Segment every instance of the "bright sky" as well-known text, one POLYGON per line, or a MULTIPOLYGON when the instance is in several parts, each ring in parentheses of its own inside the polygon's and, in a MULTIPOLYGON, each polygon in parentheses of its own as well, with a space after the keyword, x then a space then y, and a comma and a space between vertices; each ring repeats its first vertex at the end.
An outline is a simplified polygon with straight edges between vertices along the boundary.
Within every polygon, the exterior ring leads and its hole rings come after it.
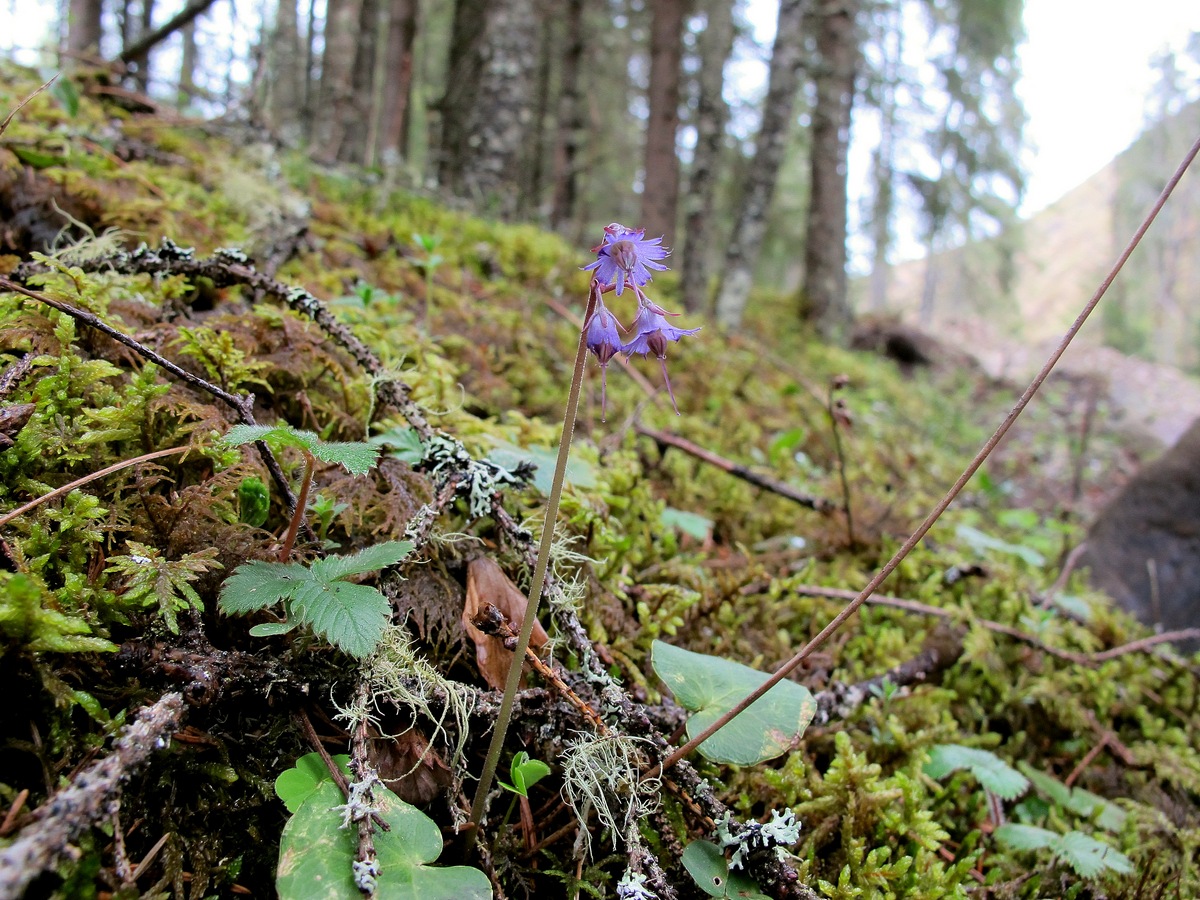
POLYGON ((1087 178, 1130 144, 1143 124, 1146 95, 1153 83, 1149 58, 1169 45, 1179 51, 1192 31, 1200 32, 1200 1, 1183 0, 1026 0, 1025 21, 1028 39, 1020 54, 1023 73, 1021 95, 1030 118, 1027 133, 1033 148, 1025 161, 1030 177, 1025 209, 1035 212, 1087 178))

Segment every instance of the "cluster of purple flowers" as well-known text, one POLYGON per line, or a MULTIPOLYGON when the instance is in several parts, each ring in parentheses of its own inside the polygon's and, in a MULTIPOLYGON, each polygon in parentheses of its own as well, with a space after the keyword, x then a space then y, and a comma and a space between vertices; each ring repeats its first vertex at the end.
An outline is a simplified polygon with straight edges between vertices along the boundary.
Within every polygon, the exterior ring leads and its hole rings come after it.
POLYGON ((592 291, 594 302, 591 314, 584 325, 587 346, 596 356, 602 369, 602 412, 606 404, 606 368, 613 356, 619 352, 627 355, 654 353, 660 361, 666 387, 677 415, 678 409, 666 370, 667 341, 677 341, 683 336, 694 334, 701 329, 682 329, 671 326, 665 317, 679 315, 667 311, 650 300, 641 289, 652 279, 651 270, 664 271, 668 267, 659 262, 670 253, 662 245, 662 238, 646 239, 644 229, 632 229, 614 222, 606 227, 603 242, 593 249, 598 258, 582 269, 593 272, 592 291), (603 303, 603 294, 613 290, 619 297, 627 287, 631 288, 638 300, 638 310, 632 325, 633 338, 623 343, 617 330, 627 331, 603 303))

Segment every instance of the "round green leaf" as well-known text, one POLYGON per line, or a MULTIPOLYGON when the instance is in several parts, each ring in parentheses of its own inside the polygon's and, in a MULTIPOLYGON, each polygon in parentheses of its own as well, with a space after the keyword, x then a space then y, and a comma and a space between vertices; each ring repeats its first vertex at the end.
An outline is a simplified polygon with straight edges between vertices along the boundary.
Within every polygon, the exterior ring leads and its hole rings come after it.
MULTIPOLYGON (((746 766, 754 765, 785 753, 810 723, 816 711, 815 699, 807 688, 786 680, 778 684, 726 726, 699 746, 700 753, 712 761, 746 766)), ((701 732, 766 680, 767 675, 736 662, 681 649, 656 640, 652 647, 652 664, 656 673, 683 706, 696 713, 687 722, 687 734, 691 737, 701 732)))
MULTIPOLYGON (((380 871, 375 897, 379 900, 491 900, 491 885, 480 870, 464 866, 436 867, 428 865, 442 852, 442 836, 436 824, 423 813, 386 790, 377 791, 377 806, 391 831, 375 833, 374 840, 380 871)), ((276 885, 280 897, 286 900, 360 900, 361 896, 353 883, 352 869, 357 842, 356 828, 340 829, 341 815, 336 808, 345 802, 334 782, 325 779, 312 791, 286 825, 282 835, 276 885)))

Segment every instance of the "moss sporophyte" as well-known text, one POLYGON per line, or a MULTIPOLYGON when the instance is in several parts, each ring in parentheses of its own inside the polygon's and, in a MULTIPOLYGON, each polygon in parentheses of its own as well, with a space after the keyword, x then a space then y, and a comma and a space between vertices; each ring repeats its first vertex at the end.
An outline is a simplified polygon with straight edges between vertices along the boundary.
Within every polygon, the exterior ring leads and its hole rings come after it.
POLYGON ((593 249, 598 259, 582 268, 593 273, 592 289, 594 303, 584 327, 587 346, 596 356, 602 369, 602 417, 606 410, 606 368, 611 359, 618 351, 627 355, 653 353, 660 361, 666 387, 677 416, 679 412, 666 369, 667 341, 677 341, 683 336, 695 334, 701 329, 682 329, 671 326, 664 317, 674 315, 651 301, 641 289, 652 280, 651 270, 665 271, 668 267, 659 262, 671 252, 661 246, 662 238, 646 239, 644 229, 632 229, 616 223, 605 226, 605 239, 593 249), (601 295, 613 291, 619 297, 627 286, 631 287, 638 299, 638 308, 632 327, 633 337, 621 344, 617 329, 627 331, 604 304, 601 295))

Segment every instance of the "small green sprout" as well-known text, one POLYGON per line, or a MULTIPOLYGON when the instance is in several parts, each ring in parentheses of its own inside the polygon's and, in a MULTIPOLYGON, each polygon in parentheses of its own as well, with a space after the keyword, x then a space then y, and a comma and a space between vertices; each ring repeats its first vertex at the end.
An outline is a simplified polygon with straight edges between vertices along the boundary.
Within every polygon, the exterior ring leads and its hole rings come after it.
POLYGON ((497 782, 501 787, 523 797, 528 797, 528 789, 551 773, 551 768, 544 762, 536 759, 532 759, 526 751, 521 751, 514 756, 510 766, 510 775, 512 783, 497 782))

